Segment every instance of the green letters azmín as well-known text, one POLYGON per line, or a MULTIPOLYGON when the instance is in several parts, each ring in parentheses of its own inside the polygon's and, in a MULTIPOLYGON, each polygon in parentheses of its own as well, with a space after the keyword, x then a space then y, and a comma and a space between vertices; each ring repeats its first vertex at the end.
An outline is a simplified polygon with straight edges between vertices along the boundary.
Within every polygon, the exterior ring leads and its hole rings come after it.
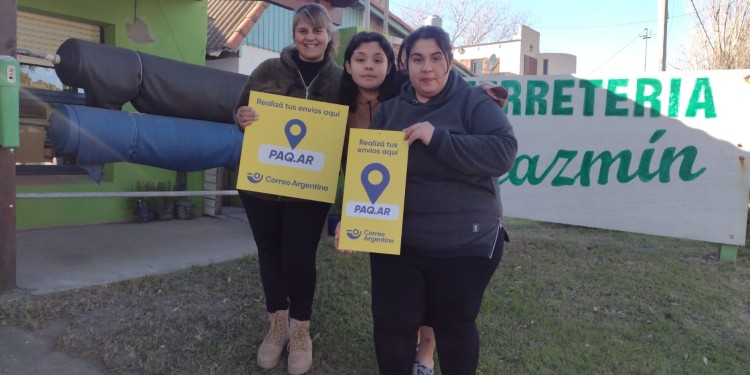
MULTIPOLYGON (((617 164, 616 181, 622 184, 628 183, 637 178, 642 182, 648 182, 657 177, 660 183, 668 183, 672 180, 671 172, 672 166, 680 159, 678 174, 679 180, 686 182, 693 181, 702 175, 708 169, 704 167, 695 170, 695 165, 698 154, 698 148, 691 145, 677 151, 676 147, 668 147, 663 150, 656 169, 650 169, 656 148, 647 148, 641 154, 639 160, 634 161, 632 150, 624 150, 614 155, 609 150, 597 153, 593 151, 585 151, 580 158, 580 165, 577 170, 568 168, 579 155, 579 151, 573 150, 558 150, 553 160, 539 173, 540 155, 519 155, 516 159, 514 165, 505 177, 500 180, 500 184, 508 182, 515 186, 519 186, 525 183, 532 185, 538 185, 548 180, 550 185, 554 187, 579 185, 584 187, 591 186, 593 175, 598 185, 607 185, 609 181, 610 170, 617 164), (637 167, 631 174, 631 165, 637 163, 637 167), (552 178, 548 179, 557 166, 557 172, 552 178)), ((653 144, 659 141, 666 133, 666 129, 659 129, 653 133, 649 140, 649 144, 653 144)))

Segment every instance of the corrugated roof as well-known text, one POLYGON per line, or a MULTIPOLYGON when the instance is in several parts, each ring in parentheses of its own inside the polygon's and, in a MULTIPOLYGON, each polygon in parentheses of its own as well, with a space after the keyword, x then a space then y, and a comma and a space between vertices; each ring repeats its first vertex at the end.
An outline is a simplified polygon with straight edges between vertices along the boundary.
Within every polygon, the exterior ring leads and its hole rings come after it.
MULTIPOLYGON (((208 55, 218 56, 223 51, 229 51, 234 52, 238 46, 227 46, 227 43, 235 32, 241 30, 241 26, 257 3, 266 3, 261 1, 233 0, 208 0, 207 8, 208 20, 208 25, 206 51, 208 55)), ((269 4, 262 4, 267 7, 269 4)))
MULTIPOLYGON (((236 52, 243 40, 250 32, 254 24, 258 22, 264 11, 270 6, 269 2, 263 1, 233 0, 208 0, 207 5, 208 24, 206 50, 207 55, 218 57, 223 51, 236 52)), ((409 33, 411 29, 405 22, 398 17, 390 13, 391 22, 401 26, 401 32, 409 33)), ((329 1, 336 6, 355 7, 361 2, 356 0, 329 1)), ((376 0, 371 3, 375 9, 379 10, 381 18, 385 8, 380 1, 376 0)))

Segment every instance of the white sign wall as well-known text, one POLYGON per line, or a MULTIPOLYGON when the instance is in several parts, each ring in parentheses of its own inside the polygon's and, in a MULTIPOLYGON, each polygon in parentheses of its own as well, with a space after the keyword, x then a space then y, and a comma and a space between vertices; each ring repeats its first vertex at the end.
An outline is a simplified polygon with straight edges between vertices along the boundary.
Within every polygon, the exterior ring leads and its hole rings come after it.
POLYGON ((472 80, 500 82, 510 93, 506 110, 519 142, 519 151, 514 168, 499 179, 505 216, 730 244, 744 245, 750 181, 750 126, 747 119, 750 97, 750 70, 729 71, 699 71, 604 78, 563 75, 553 76, 484 76, 472 80))

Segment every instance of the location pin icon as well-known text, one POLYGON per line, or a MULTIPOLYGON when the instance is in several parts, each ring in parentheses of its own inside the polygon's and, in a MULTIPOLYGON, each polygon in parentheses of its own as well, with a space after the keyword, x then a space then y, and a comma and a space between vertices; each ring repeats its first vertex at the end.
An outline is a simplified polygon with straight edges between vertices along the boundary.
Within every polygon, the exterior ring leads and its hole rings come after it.
POLYGON ((388 169, 383 165, 379 163, 373 163, 364 167, 361 174, 361 181, 366 192, 372 204, 374 204, 385 189, 389 183, 390 177, 388 169), (376 184, 370 183, 369 175, 376 171, 380 173, 382 177, 380 182, 376 184))
POLYGON ((285 129, 285 133, 291 147, 293 150, 297 146, 304 137, 306 133, 306 126, 302 120, 297 119, 293 119, 286 123, 285 129), (299 126, 300 132, 296 135, 292 133, 292 127, 296 125, 299 126))

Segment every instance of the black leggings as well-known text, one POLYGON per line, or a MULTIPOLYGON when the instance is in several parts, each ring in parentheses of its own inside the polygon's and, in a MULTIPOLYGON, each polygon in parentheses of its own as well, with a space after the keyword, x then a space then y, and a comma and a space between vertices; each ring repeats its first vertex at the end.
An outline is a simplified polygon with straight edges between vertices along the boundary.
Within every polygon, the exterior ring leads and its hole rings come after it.
POLYGON ((266 307, 269 312, 288 309, 290 318, 302 321, 310 320, 316 283, 316 253, 324 222, 331 204, 307 200, 297 201, 277 201, 264 199, 239 191, 257 246, 260 271, 266 302, 266 307))
POLYGON ((417 331, 420 325, 433 326, 441 372, 445 375, 458 375, 475 374, 479 356, 479 334, 475 323, 481 306, 484 291, 501 260, 504 243, 501 239, 496 245, 492 258, 479 257, 435 258, 411 255, 394 256, 374 253, 370 255, 372 280, 372 306, 376 355, 380 374, 387 375, 411 375, 417 339, 417 331))

